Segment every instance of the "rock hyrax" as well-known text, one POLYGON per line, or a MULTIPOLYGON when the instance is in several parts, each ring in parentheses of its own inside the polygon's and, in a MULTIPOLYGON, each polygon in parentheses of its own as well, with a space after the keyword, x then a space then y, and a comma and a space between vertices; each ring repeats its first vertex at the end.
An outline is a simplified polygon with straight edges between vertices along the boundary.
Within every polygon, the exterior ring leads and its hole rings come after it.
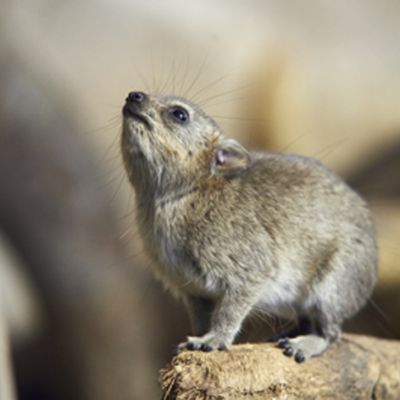
POLYGON ((371 295, 377 276, 377 249, 373 222, 366 203, 338 177, 316 160, 298 155, 267 152, 249 152, 235 140, 225 136, 217 124, 196 105, 181 97, 152 95, 139 92, 130 92, 123 108, 122 154, 127 173, 136 193, 138 219, 146 250, 155 263, 155 273, 172 292, 184 301, 190 315, 194 336, 189 336, 179 349, 210 351, 231 345, 245 318, 253 312, 275 315, 296 322, 298 329, 279 340, 277 345, 299 362, 322 353, 339 335, 343 321, 358 311, 371 295))

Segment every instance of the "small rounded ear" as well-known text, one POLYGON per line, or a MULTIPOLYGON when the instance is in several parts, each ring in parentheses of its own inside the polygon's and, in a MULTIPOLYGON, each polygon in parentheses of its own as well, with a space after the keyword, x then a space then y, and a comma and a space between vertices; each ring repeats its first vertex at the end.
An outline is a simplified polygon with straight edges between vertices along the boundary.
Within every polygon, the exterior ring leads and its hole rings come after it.
POLYGON ((222 175, 226 177, 232 177, 238 174, 244 170, 249 166, 250 162, 250 156, 247 150, 242 146, 235 140, 231 139, 223 139, 219 144, 215 152, 214 157, 212 168, 213 174, 218 175, 222 175))

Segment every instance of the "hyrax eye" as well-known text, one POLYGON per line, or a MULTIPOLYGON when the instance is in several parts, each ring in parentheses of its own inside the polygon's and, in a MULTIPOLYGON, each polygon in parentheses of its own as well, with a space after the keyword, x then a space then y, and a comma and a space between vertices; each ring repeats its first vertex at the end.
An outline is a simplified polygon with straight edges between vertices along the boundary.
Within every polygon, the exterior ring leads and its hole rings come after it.
POLYGON ((178 106, 174 106, 170 108, 169 108, 168 112, 175 121, 179 123, 185 123, 189 121, 189 115, 187 111, 182 107, 178 106))

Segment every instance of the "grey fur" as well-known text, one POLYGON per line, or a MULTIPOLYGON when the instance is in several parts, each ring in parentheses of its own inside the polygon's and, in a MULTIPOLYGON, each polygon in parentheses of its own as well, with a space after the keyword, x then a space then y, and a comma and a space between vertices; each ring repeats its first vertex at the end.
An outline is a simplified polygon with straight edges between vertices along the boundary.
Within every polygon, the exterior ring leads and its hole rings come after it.
POLYGON ((252 311, 276 315, 295 321, 306 316, 311 322, 311 331, 305 335, 279 343, 288 355, 294 354, 298 362, 321 353, 339 336, 342 323, 360 309, 370 296, 376 281, 377 269, 377 248, 373 221, 365 202, 339 178, 317 161, 306 157, 288 154, 249 152, 237 142, 224 136, 216 123, 195 105, 182 98, 146 95, 144 101, 138 104, 127 101, 124 110, 122 152, 125 166, 136 193, 140 227, 147 251, 156 263, 155 273, 174 294, 183 299, 190 313, 195 336, 189 337, 179 348, 210 350, 231 345, 244 320, 252 311), (168 111, 171 105, 180 105, 189 112, 189 122, 182 124, 174 121, 168 111))

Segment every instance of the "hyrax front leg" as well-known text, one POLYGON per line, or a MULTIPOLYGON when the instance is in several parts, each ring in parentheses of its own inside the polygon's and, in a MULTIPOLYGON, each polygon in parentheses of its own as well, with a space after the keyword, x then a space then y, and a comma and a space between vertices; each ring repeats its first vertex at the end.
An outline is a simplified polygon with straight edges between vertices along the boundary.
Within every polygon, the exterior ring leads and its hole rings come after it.
POLYGON ((215 301, 202 297, 190 295, 185 297, 184 302, 188 311, 192 328, 192 334, 199 336, 206 334, 210 328, 212 314, 215 306, 215 301))
POLYGON ((209 332, 201 336, 189 336, 186 342, 182 343, 178 346, 178 350, 186 349, 191 350, 211 351, 216 349, 223 350, 232 343, 241 326, 242 322, 256 302, 256 298, 254 296, 254 292, 250 293, 246 293, 227 290, 216 303, 212 313, 209 332))

